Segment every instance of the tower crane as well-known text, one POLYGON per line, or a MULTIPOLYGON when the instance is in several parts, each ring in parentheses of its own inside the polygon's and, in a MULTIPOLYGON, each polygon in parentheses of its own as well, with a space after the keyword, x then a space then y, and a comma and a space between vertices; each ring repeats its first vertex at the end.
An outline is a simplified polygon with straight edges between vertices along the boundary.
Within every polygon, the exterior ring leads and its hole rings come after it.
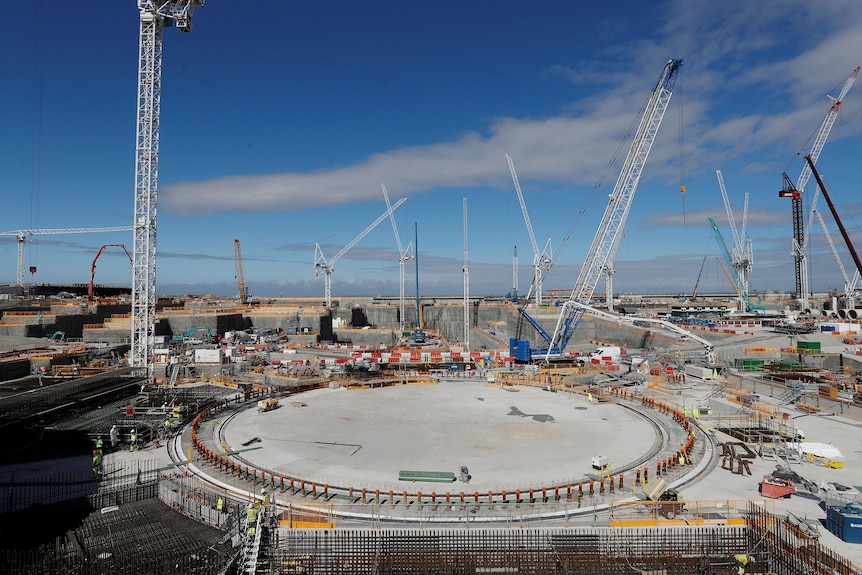
POLYGON ((103 252, 108 247, 121 247, 129 258, 131 264, 132 260, 132 257, 124 244, 107 244, 102 246, 98 251, 91 264, 88 292, 88 301, 94 301, 94 278, 97 261, 103 252))
POLYGON ((133 262, 132 286, 131 333, 129 365, 145 369, 148 382, 152 382, 154 371, 152 344, 155 326, 156 282, 156 229, 159 159, 162 52, 163 29, 175 24, 181 32, 190 33, 192 29, 192 17, 195 9, 204 5, 205 0, 138 0, 140 20, 136 140, 133 262))
MULTIPOLYGON (((510 156, 506 154, 506 158, 528 232, 529 237, 534 253, 533 265, 534 273, 533 281, 530 290, 535 290, 535 305, 538 307, 543 304, 543 289, 542 285, 543 277, 550 268, 552 261, 552 254, 549 253, 550 239, 546 244, 544 249, 540 252, 537 243, 520 185, 518 177, 512 160, 510 156)), ((526 298, 529 302, 530 295, 529 290, 526 298)))
POLYGON ((393 230, 396 240, 399 256, 399 324, 400 330, 403 334, 406 325, 405 318, 405 262, 415 259, 412 249, 412 241, 403 249, 395 220, 394 214, 385 185, 381 184, 382 189, 393 230))
MULTIPOLYGON (((734 215, 730 204, 721 170, 716 170, 716 174, 734 241, 734 245, 730 253, 730 258, 726 263, 735 270, 734 276, 736 287, 740 298, 739 302, 741 311, 752 311, 750 302, 748 298, 749 288, 748 275, 753 269, 754 258, 751 239, 747 235, 747 226, 749 193, 745 194, 742 225, 741 230, 737 228, 734 215)), ((713 220, 713 229, 718 231, 713 220)), ((720 232, 715 236, 720 239, 720 232)), ((720 243, 725 243, 721 237, 720 243)))
MULTIPOLYGON (((110 232, 129 231, 133 229, 131 226, 118 226, 114 227, 94 228, 71 228, 49 229, 31 229, 0 232, 0 236, 14 236, 17 241, 17 264, 16 285, 23 286, 24 280, 25 247, 27 238, 38 235, 58 235, 84 233, 110 232)), ((36 272, 35 266, 30 266, 31 274, 36 272)))
MULTIPOLYGON (((808 238, 804 231, 802 208, 802 196, 811 174, 811 167, 806 163, 803 167, 795 186, 785 173, 783 177, 783 186, 779 193, 779 197, 791 198, 792 204, 793 239, 792 255, 795 261, 795 279, 796 297, 801 308, 805 309, 809 307, 809 282, 806 257, 808 238)), ((857 66, 845 82, 837 98, 829 98, 834 100, 819 129, 811 150, 808 155, 812 160, 811 165, 815 164, 823 148, 840 110, 843 100, 857 78, 860 68, 857 66)), ((811 212, 808 226, 810 229, 816 205, 818 189, 814 194, 811 203, 811 212)))
POLYGON ((530 351, 531 356, 537 353, 544 355, 544 361, 561 355, 584 314, 584 307, 592 300, 597 283, 612 265, 616 245, 624 227, 641 174, 671 98, 682 60, 669 60, 665 65, 659 80, 647 103, 619 177, 611 194, 604 214, 569 299, 562 304, 559 317, 552 336, 547 338, 547 348, 530 351))
POLYGON ((242 257, 240 241, 239 239, 234 239, 235 258, 236 266, 236 276, 238 288, 238 296, 241 303, 246 303, 248 296, 244 277, 242 257))
POLYGON ((740 311, 745 312, 757 311, 763 308, 758 304, 752 304, 749 299, 748 284, 744 276, 744 273, 740 273, 744 266, 738 265, 727 246, 721 233, 714 219, 708 216, 708 218, 723 257, 723 267, 733 286, 734 291, 738 294, 740 306, 740 311))
POLYGON ((335 262, 339 259, 393 212, 408 199, 403 197, 390 207, 370 225, 327 261, 318 242, 315 246, 315 276, 319 275, 319 270, 322 269, 325 275, 324 279, 325 287, 325 307, 331 307, 331 276, 335 262))

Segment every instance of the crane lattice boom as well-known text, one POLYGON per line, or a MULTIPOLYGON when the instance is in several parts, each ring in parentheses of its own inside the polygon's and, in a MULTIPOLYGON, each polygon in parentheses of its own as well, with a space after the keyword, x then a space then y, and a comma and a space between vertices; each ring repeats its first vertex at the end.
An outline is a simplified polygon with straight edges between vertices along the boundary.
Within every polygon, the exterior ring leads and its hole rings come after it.
MULTIPOLYGON (((592 300, 598 281, 613 264, 614 251, 625 224, 642 171, 672 95, 682 60, 669 60, 646 106, 632 144, 589 251, 569 299, 586 305, 592 300)), ((546 357, 562 353, 584 312, 583 307, 563 305, 546 357)))

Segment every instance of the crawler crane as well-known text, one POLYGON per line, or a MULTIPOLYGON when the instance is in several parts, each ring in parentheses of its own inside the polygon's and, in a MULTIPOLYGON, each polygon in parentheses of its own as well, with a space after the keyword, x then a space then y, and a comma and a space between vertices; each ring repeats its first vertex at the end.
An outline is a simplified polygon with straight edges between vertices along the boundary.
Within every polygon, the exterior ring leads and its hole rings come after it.
POLYGON ((646 105, 630 149, 614 189, 610 196, 605 212, 569 300, 563 303, 553 335, 549 335, 536 321, 524 312, 521 313, 537 330, 547 344, 544 348, 530 349, 516 339, 510 340, 510 351, 517 361, 531 361, 534 356, 543 356, 544 362, 561 356, 584 313, 583 306, 591 302, 598 281, 607 274, 608 269, 612 267, 615 248, 622 233, 641 174, 671 98, 682 60, 669 60, 665 65, 661 76, 646 105))

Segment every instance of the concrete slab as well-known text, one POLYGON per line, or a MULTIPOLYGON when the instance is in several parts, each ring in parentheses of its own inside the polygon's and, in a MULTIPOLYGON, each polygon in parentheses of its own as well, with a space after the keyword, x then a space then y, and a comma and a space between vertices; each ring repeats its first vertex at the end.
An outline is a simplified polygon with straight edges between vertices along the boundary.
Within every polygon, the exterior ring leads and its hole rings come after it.
MULTIPOLYGON (((397 491, 422 489, 421 482, 397 482, 400 470, 459 472, 460 466, 468 466, 472 478, 469 487, 461 483, 457 490, 509 490, 533 488, 583 480, 585 473, 597 473, 591 467, 593 455, 608 456, 611 469, 630 463, 649 450, 656 439, 652 426, 632 412, 612 403, 590 403, 584 395, 522 387, 509 389, 468 380, 443 381, 435 385, 405 385, 371 389, 328 389, 312 391, 283 400, 280 408, 263 414, 252 408, 236 416, 223 429, 224 438, 231 450, 251 449, 239 455, 257 466, 280 473, 332 485, 397 491), (290 400, 303 401, 306 407, 291 407, 290 400), (242 445, 258 437, 260 442, 242 445)), ((442 493, 444 486, 428 483, 442 493)))

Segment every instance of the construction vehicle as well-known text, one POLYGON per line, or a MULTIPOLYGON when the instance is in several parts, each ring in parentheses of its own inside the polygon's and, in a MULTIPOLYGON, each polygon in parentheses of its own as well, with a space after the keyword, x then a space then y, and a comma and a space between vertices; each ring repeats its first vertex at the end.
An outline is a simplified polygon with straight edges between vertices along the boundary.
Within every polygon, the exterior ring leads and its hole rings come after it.
POLYGON ((89 301, 93 301, 94 297, 94 279, 96 264, 97 261, 103 252, 107 247, 121 247, 129 258, 131 264, 132 262, 132 257, 124 244, 107 244, 102 246, 101 246, 92 262, 91 266, 88 291, 88 297, 89 301))
POLYGON ((247 303, 249 298, 246 288, 244 277, 242 257, 240 241, 239 239, 234 239, 236 271, 236 278, 238 286, 238 296, 241 303, 247 303))
POLYGON ((553 335, 549 335, 526 311, 519 310, 524 318, 533 326, 545 342, 545 347, 531 348, 528 342, 514 338, 510 339, 510 355, 520 362, 530 362, 535 355, 546 362, 553 358, 561 357, 584 312, 582 306, 592 302, 597 283, 604 277, 607 284, 612 273, 613 263, 636 189, 651 148, 671 98, 682 60, 669 60, 665 65, 661 76, 646 105, 631 146, 589 251, 568 301, 563 302, 553 335))
POLYGON ((700 270, 698 274, 695 286, 691 297, 691 301, 696 301, 697 296, 699 291, 700 283, 702 275, 707 258, 707 256, 704 256, 700 270))
POLYGON ((258 401, 258 412, 261 413, 269 411, 277 408, 279 404, 278 399, 274 398, 269 398, 258 401))
POLYGON ((678 515, 685 510, 685 504, 683 498, 679 492, 669 486, 663 478, 658 477, 649 481, 644 487, 644 494, 649 500, 657 503, 658 513, 667 519, 673 519, 678 515))

